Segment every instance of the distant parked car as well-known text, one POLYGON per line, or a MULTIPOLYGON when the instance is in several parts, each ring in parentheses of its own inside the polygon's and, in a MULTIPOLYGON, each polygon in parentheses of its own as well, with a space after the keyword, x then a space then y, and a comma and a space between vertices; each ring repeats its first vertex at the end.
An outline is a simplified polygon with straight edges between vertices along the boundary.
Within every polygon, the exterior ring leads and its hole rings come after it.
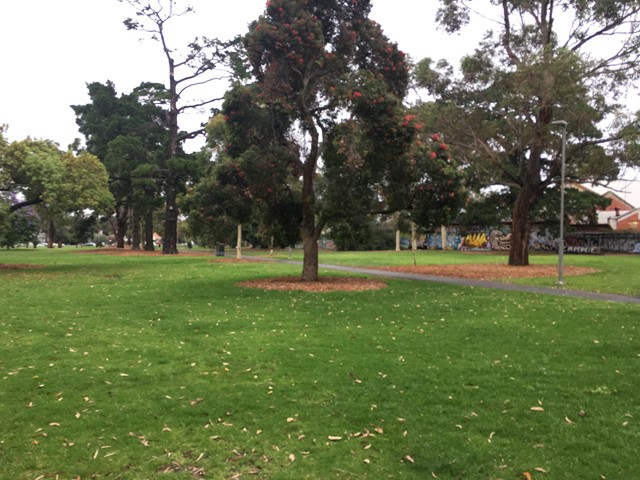
POLYGON ((93 242, 86 242, 88 243, 84 243, 83 246, 88 247, 96 247, 96 244, 93 242))

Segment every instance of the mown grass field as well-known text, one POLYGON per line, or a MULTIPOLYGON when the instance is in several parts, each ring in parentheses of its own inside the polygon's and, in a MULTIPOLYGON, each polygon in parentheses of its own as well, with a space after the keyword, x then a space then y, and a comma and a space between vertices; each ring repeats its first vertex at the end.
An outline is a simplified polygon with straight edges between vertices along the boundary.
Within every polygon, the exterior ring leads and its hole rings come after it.
MULTIPOLYGON (((0 252, 0 264, 38 264, 38 269, 0 270, 0 477, 10 479, 238 479, 383 479, 524 479, 527 472, 534 479, 635 478, 640 470, 640 347, 638 306, 388 279, 384 290, 353 293, 268 292, 236 287, 236 281, 300 273, 298 266, 263 263, 212 263, 213 257, 119 257, 75 253, 75 249, 0 252)), ((578 257, 570 262, 602 262, 602 271, 588 281, 603 291, 614 281, 637 286, 640 257, 578 257)), ((401 260, 389 253, 321 255, 321 262, 370 265, 401 260)), ((463 261, 468 259, 426 252, 420 261, 463 261)), ((554 261, 553 257, 534 257, 534 261, 554 261)), ((482 256, 482 261, 498 261, 500 257, 482 256)))

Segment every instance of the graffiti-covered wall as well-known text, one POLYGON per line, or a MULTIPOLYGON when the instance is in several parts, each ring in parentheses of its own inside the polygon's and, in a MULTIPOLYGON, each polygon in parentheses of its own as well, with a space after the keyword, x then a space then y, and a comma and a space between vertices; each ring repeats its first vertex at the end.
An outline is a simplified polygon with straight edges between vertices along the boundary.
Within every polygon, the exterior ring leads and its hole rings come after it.
POLYGON ((566 249, 567 253, 594 253, 605 252, 628 253, 640 253, 640 233, 594 233, 590 234, 571 234, 567 236, 566 249))
MULTIPOLYGON (((442 249, 444 240, 444 248, 450 250, 480 250, 509 251, 511 244, 511 235, 507 227, 502 229, 492 228, 464 233, 460 233, 459 228, 450 228, 444 233, 439 231, 426 236, 424 248, 431 249, 442 249)), ((640 253, 640 233, 594 233, 590 234, 570 234, 566 236, 565 247, 567 253, 602 253, 607 252, 630 253, 640 253)), ((545 230, 535 228, 531 235, 529 245, 530 251, 541 252, 555 252, 558 248, 558 239, 545 230)))

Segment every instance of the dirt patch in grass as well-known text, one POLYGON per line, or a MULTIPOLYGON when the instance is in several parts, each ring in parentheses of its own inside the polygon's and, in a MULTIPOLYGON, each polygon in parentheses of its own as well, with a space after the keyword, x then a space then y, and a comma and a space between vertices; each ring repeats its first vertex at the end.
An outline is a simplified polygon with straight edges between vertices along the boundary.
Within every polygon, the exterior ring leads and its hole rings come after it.
MULTIPOLYGON (((532 265, 520 267, 501 264, 465 264, 463 265, 429 265, 407 266, 376 267, 376 269, 417 274, 459 278, 481 280, 497 280, 521 278, 554 277, 558 275, 558 268, 554 265, 532 265)), ((581 275, 598 272, 598 270, 592 268, 582 267, 570 267, 564 266, 564 274, 569 276, 574 275, 581 275)))
POLYGON ((252 281, 240 282, 237 285, 244 287, 261 289, 266 290, 292 290, 310 292, 352 291, 378 290, 386 287, 386 283, 380 280, 352 277, 321 276, 319 280, 315 282, 307 282, 298 277, 288 277, 272 278, 252 281))
POLYGON ((13 270, 30 269, 34 269, 43 268, 43 266, 41 265, 27 264, 0 264, 0 270, 13 270))

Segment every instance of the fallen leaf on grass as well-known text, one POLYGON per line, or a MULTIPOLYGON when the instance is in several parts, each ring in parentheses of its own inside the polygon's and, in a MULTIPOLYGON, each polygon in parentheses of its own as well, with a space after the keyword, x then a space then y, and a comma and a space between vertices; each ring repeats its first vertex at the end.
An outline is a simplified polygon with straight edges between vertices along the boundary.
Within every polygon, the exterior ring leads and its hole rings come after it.
POLYGON ((291 462, 294 462, 296 458, 295 455, 296 454, 291 453, 293 454, 288 455, 290 456, 288 457, 291 462))
POLYGON ((342 440, 342 437, 340 436, 327 436, 328 440, 333 441, 337 441, 342 440))
POLYGON ((526 480, 532 480, 531 474, 528 472, 523 472, 523 476, 524 476, 526 480))
POLYGON ((194 406, 200 403, 205 399, 201 398, 197 398, 195 399, 190 401, 190 406, 194 406))
POLYGON ((535 467, 534 470, 541 473, 549 473, 546 470, 540 467, 535 467))
POLYGON ((531 407, 530 410, 533 411, 540 412, 544 411, 544 408, 539 406, 534 406, 536 407, 531 407))
POLYGON ((411 463, 415 463, 414 459, 409 455, 407 455, 403 458, 406 460, 410 462, 411 463))
POLYGON ((373 429, 377 432, 377 433, 382 434, 384 433, 383 429, 380 427, 378 426, 373 429))

